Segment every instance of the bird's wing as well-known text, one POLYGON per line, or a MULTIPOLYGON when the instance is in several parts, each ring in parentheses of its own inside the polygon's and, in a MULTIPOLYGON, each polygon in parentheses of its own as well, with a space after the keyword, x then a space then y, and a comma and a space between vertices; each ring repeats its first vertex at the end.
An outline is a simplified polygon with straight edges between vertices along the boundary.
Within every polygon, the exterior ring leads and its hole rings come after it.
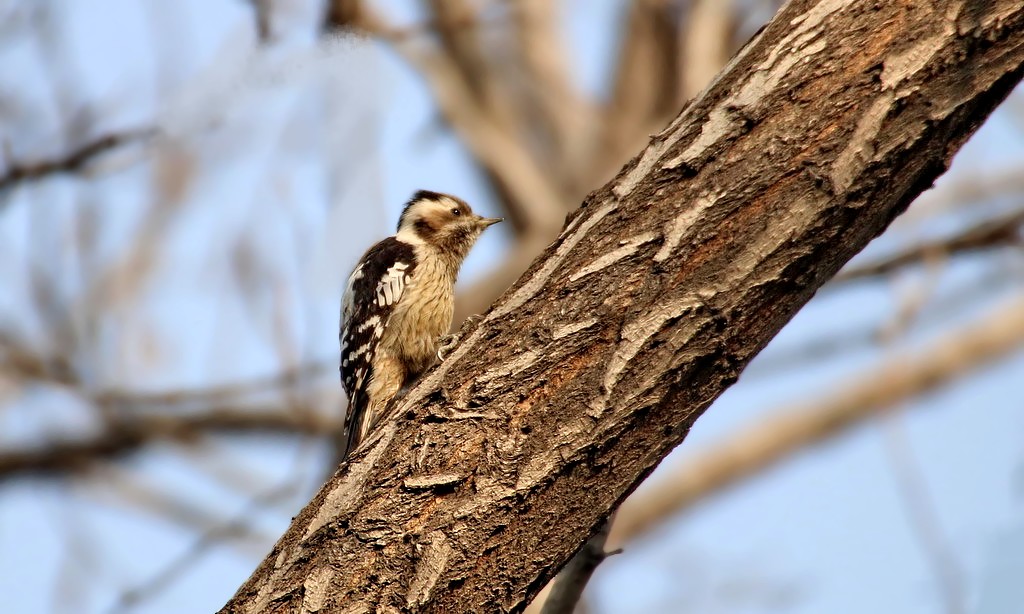
POLYGON ((340 370, 342 382, 349 399, 349 407, 346 413, 345 426, 351 449, 357 443, 358 434, 371 427, 362 423, 370 417, 366 412, 368 401, 366 391, 372 377, 374 356, 389 319, 405 292, 415 267, 415 255, 411 245, 391 237, 376 244, 362 257, 349 278, 342 302, 340 334, 340 370))

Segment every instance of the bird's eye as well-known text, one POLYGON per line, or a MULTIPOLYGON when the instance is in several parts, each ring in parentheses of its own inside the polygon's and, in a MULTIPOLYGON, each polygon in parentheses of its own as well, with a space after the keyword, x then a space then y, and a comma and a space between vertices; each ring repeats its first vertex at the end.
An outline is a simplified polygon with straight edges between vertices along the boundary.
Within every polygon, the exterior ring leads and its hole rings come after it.
POLYGON ((461 215, 461 211, 460 208, 453 208, 451 212, 452 212, 452 214, 456 216, 460 216, 461 215))

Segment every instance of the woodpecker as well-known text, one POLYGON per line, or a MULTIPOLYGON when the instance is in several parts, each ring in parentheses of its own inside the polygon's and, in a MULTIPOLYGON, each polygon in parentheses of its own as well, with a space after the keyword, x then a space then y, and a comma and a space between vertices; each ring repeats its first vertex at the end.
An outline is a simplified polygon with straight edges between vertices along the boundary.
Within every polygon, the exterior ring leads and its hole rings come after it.
POLYGON ((454 286, 461 264, 484 229, 503 220, 475 215, 467 203, 453 196, 420 189, 406 204, 399 219, 396 234, 375 244, 362 256, 349 277, 342 301, 340 329, 340 374, 349 402, 345 423, 345 446, 342 459, 364 439, 387 405, 401 390, 439 359, 441 339, 451 327, 454 307, 454 286))

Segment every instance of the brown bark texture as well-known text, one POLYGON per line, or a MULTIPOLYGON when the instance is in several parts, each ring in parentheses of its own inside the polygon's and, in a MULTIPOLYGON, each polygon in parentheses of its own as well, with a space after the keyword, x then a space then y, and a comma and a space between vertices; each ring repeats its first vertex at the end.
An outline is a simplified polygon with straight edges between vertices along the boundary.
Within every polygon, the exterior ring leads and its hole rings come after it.
POLYGON ((306 506, 223 612, 519 612, 621 502, 684 437, 695 420, 817 289, 942 173, 957 150, 1024 74, 1024 5, 1017 0, 936 1, 798 0, 789 3, 730 63, 721 75, 608 184, 590 195, 556 240, 480 321, 464 328, 463 340, 446 361, 425 376, 306 506))

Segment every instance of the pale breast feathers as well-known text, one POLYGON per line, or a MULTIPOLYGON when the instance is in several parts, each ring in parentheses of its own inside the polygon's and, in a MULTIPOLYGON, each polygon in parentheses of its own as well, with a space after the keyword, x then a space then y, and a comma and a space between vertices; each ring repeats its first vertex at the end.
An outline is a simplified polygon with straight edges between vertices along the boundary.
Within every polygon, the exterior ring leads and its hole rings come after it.
POLYGON ((372 246, 359 262, 350 277, 343 298, 340 338, 341 348, 341 378, 350 400, 364 389, 371 375, 371 366, 374 355, 390 316, 406 291, 416 265, 413 249, 411 245, 391 237, 372 246))

